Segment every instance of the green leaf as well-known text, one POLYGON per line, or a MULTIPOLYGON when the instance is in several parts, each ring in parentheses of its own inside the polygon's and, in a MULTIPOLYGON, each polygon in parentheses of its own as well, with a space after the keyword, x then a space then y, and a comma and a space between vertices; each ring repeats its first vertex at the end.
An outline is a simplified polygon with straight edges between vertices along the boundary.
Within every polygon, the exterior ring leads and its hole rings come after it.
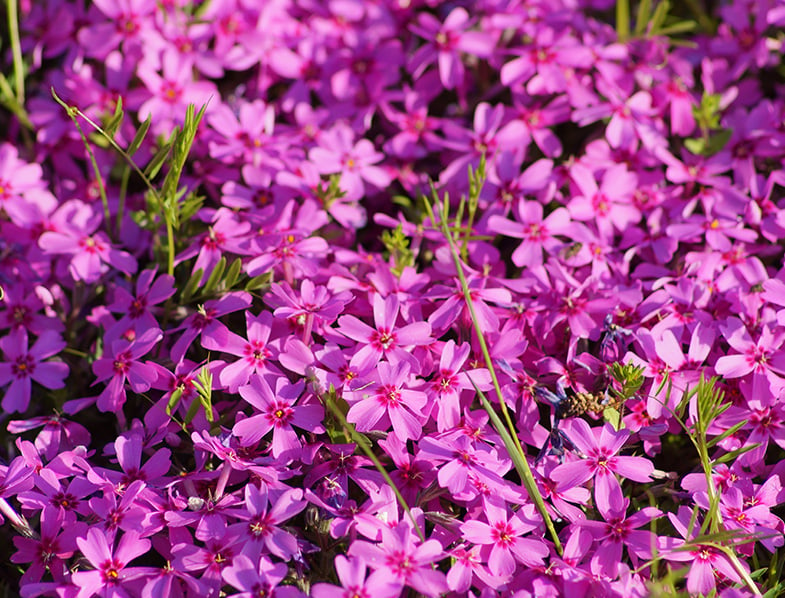
POLYGON ((203 270, 200 268, 191 276, 183 289, 181 293, 181 298, 183 302, 188 302, 192 298, 194 293, 198 287, 202 279, 203 275, 203 270))
POLYGON ((651 14, 651 0, 641 0, 638 7, 635 31, 636 36, 639 36, 645 33, 648 25, 651 14))
POLYGON ((129 156, 133 156, 138 151, 142 144, 150 127, 152 116, 148 115, 147 119, 141 124, 134 137, 126 150, 129 156))
POLYGON ((121 125, 123 120, 124 114, 123 110, 122 97, 118 96, 115 110, 112 116, 102 128, 108 137, 113 138, 121 125))
POLYGON ((756 448, 760 446, 760 443, 755 443, 755 444, 742 447, 738 449, 729 452, 717 458, 712 461, 713 464, 720 464, 725 463, 736 460, 739 456, 756 448))
POLYGON ((667 16, 670 10, 670 3, 668 0, 664 0, 656 7, 650 22, 650 31, 652 35, 658 35, 660 29, 664 24, 667 16))
POLYGON ((143 170, 144 175, 151 179, 155 178, 164 164, 172 148, 173 140, 175 133, 172 133, 172 135, 168 141, 161 146, 150 161, 143 170))
POLYGON ((214 267, 202 290, 202 295, 209 295, 217 285, 223 275, 227 263, 226 259, 223 255, 214 267))
POLYGON ((685 147, 694 155, 703 155, 706 150, 706 140, 703 138, 691 138, 689 139, 685 139, 684 142, 685 147))
POLYGON ((731 436, 748 423, 746 420, 738 423, 726 430, 721 434, 713 438, 707 442, 707 447, 711 448, 730 436, 731 436))
POLYGON ((621 415, 619 410, 614 408, 608 407, 603 410, 603 417, 606 422, 611 423, 616 431, 620 430, 622 425, 621 419, 621 415))
POLYGON ((241 273, 242 263, 242 258, 236 258, 232 263, 229 268, 224 278, 224 289, 228 290, 234 287, 238 280, 241 273))
POLYGON ((658 35, 669 36, 690 32, 696 29, 698 25, 695 21, 689 20, 679 21, 664 27, 658 30, 658 35))
POLYGON ((180 400, 184 390, 182 386, 175 389, 172 393, 167 403, 166 410, 167 415, 170 416, 180 400))
POLYGON ((267 272, 256 276, 247 281, 244 287, 244 291, 252 291, 268 286, 272 278, 272 273, 267 272))

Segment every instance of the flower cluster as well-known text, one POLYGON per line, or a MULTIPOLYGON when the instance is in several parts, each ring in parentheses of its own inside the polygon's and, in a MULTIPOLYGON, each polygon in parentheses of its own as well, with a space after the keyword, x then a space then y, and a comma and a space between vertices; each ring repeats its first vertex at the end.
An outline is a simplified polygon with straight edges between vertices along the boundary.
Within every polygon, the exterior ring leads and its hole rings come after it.
POLYGON ((0 444, 1 588, 23 596, 324 597, 469 596, 644 596, 654 591, 731 597, 782 591, 777 580, 750 571, 776 561, 783 546, 785 416, 785 132, 783 8, 776 0, 729 0, 707 15, 640 9, 637 22, 609 24, 616 13, 606 0, 331 1, 50 0, 19 3, 19 43, 3 56, 0 167, 0 377, 5 442, 0 444), (528 462, 535 488, 526 487, 520 460, 528 462))

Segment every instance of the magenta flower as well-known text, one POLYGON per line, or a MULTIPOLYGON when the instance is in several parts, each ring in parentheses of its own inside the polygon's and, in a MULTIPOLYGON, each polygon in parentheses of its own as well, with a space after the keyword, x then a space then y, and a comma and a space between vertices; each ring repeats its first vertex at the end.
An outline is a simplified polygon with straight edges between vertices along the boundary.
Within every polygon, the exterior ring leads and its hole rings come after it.
POLYGON ((47 506, 41 511, 40 524, 40 537, 32 538, 16 536, 12 539, 16 550, 11 556, 10 561, 17 564, 26 564, 27 569, 21 579, 23 585, 41 580, 45 572, 49 570, 55 579, 61 579, 68 566, 68 561, 77 548, 76 541, 77 537, 84 536, 88 529, 84 522, 71 523, 66 524, 65 512, 53 506, 47 506))
POLYGON ((202 270, 202 280, 206 281, 221 258, 228 254, 246 255, 250 253, 248 248, 251 228, 250 223, 241 221, 232 211, 225 208, 219 208, 213 216, 207 232, 202 235, 189 247, 177 256, 178 263, 197 256, 191 271, 202 270))
POLYGON ((373 300, 374 319, 376 328, 372 328, 354 316, 346 315, 339 318, 339 331, 345 336, 356 341, 362 345, 352 358, 352 363, 360 370, 367 370, 380 360, 383 355, 393 364, 403 361, 409 362, 415 372, 419 372, 419 364, 407 349, 412 347, 430 344, 433 340, 430 335, 432 327, 426 322, 416 322, 400 327, 396 326, 399 310, 399 300, 394 296, 384 298, 374 293, 373 300))
POLYGON ((247 540, 243 549, 243 554, 257 560, 265 549, 271 554, 285 561, 291 560, 301 553, 296 537, 281 526, 302 511, 308 505, 303 499, 303 492, 299 489, 289 489, 280 494, 276 493, 275 500, 266 489, 261 489, 251 483, 245 487, 245 501, 242 508, 237 510, 237 516, 245 521, 232 525, 230 531, 238 530, 244 532, 247 540))
POLYGON ((550 254, 565 244, 554 235, 569 235, 570 225, 570 215, 565 208, 558 208, 543 219, 543 206, 539 202, 520 199, 514 208, 516 221, 510 221, 500 216, 491 216, 488 221, 488 227, 490 231, 510 237, 522 239, 522 243, 516 248, 512 255, 513 264, 520 267, 537 268, 543 265, 543 251, 550 254))
POLYGON ((158 326, 157 321, 151 310, 156 305, 164 301, 175 293, 174 278, 168 275, 161 275, 156 280, 156 271, 152 269, 147 269, 139 274, 135 288, 135 296, 123 287, 118 286, 114 288, 113 301, 106 307, 111 311, 124 314, 114 327, 121 335, 131 328, 139 335, 149 328, 154 328, 158 326))
POLYGON ((297 327, 303 330, 302 339, 304 343, 308 344, 312 343, 311 331, 322 334, 326 325, 332 324, 343 311, 345 306, 352 298, 351 292, 344 291, 333 294, 325 286, 315 286, 310 279, 303 279, 298 293, 286 283, 271 285, 271 293, 266 300, 275 308, 273 315, 278 318, 286 318, 297 327))
POLYGON ((68 203, 71 220, 68 227, 64 227, 59 231, 47 231, 42 234, 38 242, 44 253, 70 256, 68 267, 70 274, 75 281, 83 281, 89 284, 96 282, 102 275, 108 272, 110 266, 126 274, 134 274, 137 269, 137 262, 129 253, 114 248, 106 235, 102 232, 96 232, 101 222, 101 217, 94 213, 90 207, 76 200, 68 203))
POLYGON ((494 52, 496 40, 492 35, 485 32, 467 30, 473 25, 468 12, 462 7, 453 8, 442 24, 433 14, 425 12, 420 13, 416 24, 410 25, 410 30, 428 41, 414 53, 409 66, 415 79, 419 79, 426 68, 434 62, 438 63, 439 76, 444 89, 453 89, 463 84, 464 76, 464 67, 461 52, 482 58, 488 58, 494 52))
POLYGON ((591 569, 594 574, 614 578, 618 576, 621 563, 625 562, 622 558, 622 553, 625 547, 632 560, 633 565, 639 564, 638 558, 645 560, 650 559, 657 546, 657 537, 650 531, 636 529, 663 515, 662 511, 653 507, 645 507, 627 517, 626 514, 630 501, 619 492, 611 501, 612 505, 599 506, 604 521, 582 519, 575 524, 588 531, 600 543, 591 560, 591 569))
POLYGON ((292 426, 318 433, 323 431, 322 422, 325 412, 320 405, 310 403, 294 405, 304 390, 304 381, 290 385, 283 376, 277 379, 275 393, 263 376, 256 374, 251 376, 249 384, 239 388, 240 396, 262 413, 237 421, 233 428, 233 433, 239 437, 245 446, 253 446, 272 429, 273 439, 271 445, 271 453, 275 459, 301 448, 301 441, 292 426))
POLYGON ((414 378, 409 372, 409 365, 401 361, 394 366, 386 362, 380 362, 375 371, 376 382, 369 387, 351 394, 362 396, 356 402, 350 398, 346 398, 352 404, 346 416, 347 421, 355 423, 358 431, 387 430, 391 424, 397 436, 404 440, 418 440, 422 433, 422 423, 415 413, 422 413, 427 402, 427 397, 424 392, 411 389, 410 385, 414 383, 414 378))
POLYGON ((573 418, 562 423, 566 434, 584 458, 559 465, 551 473, 551 478, 567 488, 582 484, 594 478, 595 499, 599 508, 606 511, 613 507, 610 498, 621 495, 620 485, 614 474, 639 482, 648 482, 655 467, 647 458, 617 455, 630 436, 629 432, 625 430, 615 431, 611 425, 606 423, 602 428, 591 428, 583 419, 573 418))
POLYGON ((62 388, 69 371, 67 364, 55 361, 47 362, 43 360, 56 354, 63 350, 66 344, 59 333, 54 331, 43 331, 32 347, 28 348, 28 335, 26 329, 20 327, 12 330, 0 340, 0 346, 5 356, 6 361, 0 363, 0 386, 11 383, 4 395, 2 402, 2 409, 8 413, 26 411, 30 402, 32 385, 32 379, 47 388, 53 389, 62 388))
POLYGON ((90 527, 85 538, 79 537, 76 542, 81 552, 96 570, 78 571, 72 575, 72 581, 80 589, 76 598, 88 598, 97 594, 103 597, 123 597, 128 595, 128 583, 140 578, 149 573, 148 568, 126 567, 132 560, 148 552, 151 546, 150 540, 140 538, 139 533, 135 531, 129 531, 124 533, 114 551, 102 531, 90 527))
POLYGON ((114 340, 105 350, 104 355, 93 363, 93 370, 97 377, 96 383, 110 380, 104 390, 97 398, 97 408, 102 411, 117 411, 124 403, 126 399, 125 381, 134 392, 146 392, 157 378, 157 372, 139 359, 150 352, 155 345, 162 339, 163 335, 161 330, 157 328, 150 328, 137 338, 129 341, 124 338, 114 340))
POLYGON ((636 188, 638 178, 623 165, 616 165, 606 171, 603 175, 601 183, 598 187, 594 174, 587 168, 580 164, 575 164, 571 170, 571 176, 580 191, 568 204, 569 213, 573 219, 586 222, 595 222, 602 236, 612 240, 615 231, 622 232, 639 221, 642 214, 629 199, 636 188))
POLYGON ((460 528, 463 538, 469 542, 487 547, 480 553, 487 561, 491 573, 505 579, 512 577, 518 562, 531 568, 542 565, 550 550, 542 541, 531 538, 521 538, 522 535, 539 527, 540 523, 535 517, 533 505, 524 506, 511 516, 507 506, 496 499, 490 498, 483 501, 483 510, 488 523, 475 519, 463 523, 460 528))
POLYGON ((340 188, 346 192, 346 200, 358 200, 364 195, 366 182, 380 189, 387 187, 391 179, 383 169, 374 165, 382 160, 383 155, 375 150, 371 141, 367 139, 354 140, 354 133, 348 125, 339 124, 321 134, 318 145, 309 151, 309 159, 321 174, 340 173, 340 188))
POLYGON ((471 351, 471 346, 467 342, 457 347, 454 340, 449 340, 442 347, 438 369, 429 384, 429 393, 433 404, 438 409, 437 416, 437 429, 442 432, 455 428, 458 424, 462 414, 466 410, 461 408, 460 396, 462 392, 474 389, 472 382, 483 390, 489 387, 491 380, 489 372, 483 368, 461 371, 471 351))
POLYGON ((227 330, 220 322, 218 318, 227 314, 250 307, 251 303, 251 295, 244 292, 230 292, 218 299, 208 301, 195 312, 188 316, 180 327, 174 330, 185 330, 173 346, 171 350, 171 358, 176 363, 180 363, 194 340, 201 335, 207 340, 208 344, 218 345, 225 341, 227 330))
POLYGON ((232 392, 236 392, 239 387, 246 384, 252 375, 278 371, 269 361, 275 356, 269 342, 273 317, 267 310, 254 317, 248 310, 246 314, 247 340, 232 332, 222 324, 218 324, 215 334, 203 338, 203 346, 207 349, 231 354, 241 358, 223 367, 219 375, 220 382, 232 392))
POLYGON ((285 563, 273 563, 268 557, 264 556, 253 561, 242 553, 232 559, 231 565, 221 570, 221 576, 225 582, 240 591, 231 594, 237 598, 255 598, 261 596, 279 598, 300 598, 306 596, 295 587, 279 584, 287 576, 288 568, 285 563))
POLYGON ((719 327, 728 343, 737 353, 718 357, 715 367, 717 374, 730 378, 736 378, 752 373, 753 396, 763 403, 770 403, 774 398, 769 387, 781 387, 784 379, 779 375, 785 375, 785 353, 781 349, 785 336, 785 332, 780 328, 773 330, 768 326, 764 326, 757 341, 753 340, 742 320, 732 317, 719 327))
POLYGON ((405 518, 394 527, 381 526, 381 542, 354 541, 347 552, 350 557, 360 558, 375 570, 382 571, 394 582, 404 584, 429 597, 437 597, 448 590, 445 575, 431 567, 445 556, 441 546, 438 541, 431 539, 421 543, 417 537, 409 520, 405 518))
MULTIPOLYGON (((691 510, 686 507, 680 507, 678 514, 668 513, 668 518, 675 529, 685 540, 667 537, 660 540, 659 552, 667 561, 684 562, 689 562, 687 578, 687 591, 693 594, 707 595, 715 590, 718 579, 726 578, 736 583, 743 583, 740 574, 725 554, 713 546, 694 543, 693 537, 698 533, 700 525, 692 519, 691 510)), ((742 562, 742 566, 746 570, 746 566, 742 562)))
POLYGON ((332 585, 323 583, 315 584, 311 590, 313 598, 394 598, 400 595, 402 587, 401 583, 389 578, 387 572, 381 569, 377 570, 366 578, 366 564, 362 559, 356 558, 351 560, 339 554, 334 561, 335 569, 342 587, 343 591, 332 585))
POLYGON ((163 133, 170 131, 173 125, 183 123, 188 105, 193 103, 198 111, 205 104, 209 105, 210 98, 218 95, 217 89, 210 81, 194 81, 192 59, 171 48, 164 52, 159 64, 142 61, 139 65, 136 73, 146 87, 147 98, 138 109, 138 118, 144 121, 149 115, 153 116, 153 130, 163 133))

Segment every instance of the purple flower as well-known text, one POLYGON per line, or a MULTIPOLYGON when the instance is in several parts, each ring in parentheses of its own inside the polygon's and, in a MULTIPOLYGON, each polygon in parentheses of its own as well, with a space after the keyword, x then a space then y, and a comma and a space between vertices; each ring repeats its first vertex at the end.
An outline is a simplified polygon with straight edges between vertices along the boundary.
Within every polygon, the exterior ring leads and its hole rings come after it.
POLYGON ((464 78, 464 69, 461 52, 482 58, 488 58, 492 54, 496 41, 492 35, 485 32, 472 32, 468 30, 472 25, 468 12, 461 6, 453 9, 442 23, 434 16, 426 12, 420 13, 416 24, 409 26, 412 32, 427 40, 427 43, 417 50, 413 55, 409 66, 417 80, 431 63, 437 62, 441 82, 445 89, 453 89, 463 84, 464 78))
POLYGON ((444 574, 431 567, 445 556, 440 543, 432 539, 420 543, 409 520, 405 518, 394 527, 381 526, 381 541, 377 544, 365 541, 354 541, 348 551, 348 556, 361 559, 375 570, 382 570, 395 582, 409 586, 428 597, 436 597, 448 590, 444 574))
POLYGON ((0 363, 0 386, 11 383, 6 391, 2 401, 2 407, 5 412, 24 412, 28 407, 31 397, 32 379, 47 388, 55 389, 64 387, 64 379, 70 370, 64 362, 47 362, 43 360, 56 354, 63 350, 66 344, 59 333, 51 330, 43 331, 32 347, 28 348, 28 334, 25 328, 16 328, 0 340, 0 346, 7 360, 0 363))
POLYGON ((289 568, 283 563, 273 563, 266 555, 254 561, 241 554, 233 558, 230 566, 226 567, 220 572, 224 581, 241 592, 231 594, 238 598, 255 598, 261 596, 273 598, 300 598, 305 596, 296 587, 280 585, 281 581, 286 577, 289 568))
POLYGON ((248 418, 237 421, 233 428, 233 433, 239 437, 244 446, 253 446, 272 429, 273 439, 271 445, 271 454, 276 458, 287 455, 301 448, 301 441, 292 426, 318 433, 323 431, 322 422, 324 415, 323 409, 320 405, 310 403, 294 405, 304 390, 304 382, 290 384, 283 378, 277 378, 275 393, 263 376, 256 374, 251 376, 249 384, 239 388, 240 396, 261 412, 248 418))
POLYGON ((99 594, 104 597, 122 597, 128 595, 128 584, 150 572, 147 568, 126 567, 132 560, 148 552, 151 546, 150 540, 140 538, 139 533, 135 531, 125 532, 114 550, 104 534, 96 528, 90 528, 85 536, 75 539, 79 549, 95 570, 75 572, 72 576, 72 581, 80 589, 76 598, 87 598, 99 594))
MULTIPOLYGON (((149 352, 163 337, 162 331, 156 327, 147 330, 139 337, 130 341, 123 338, 114 340, 105 350, 104 356, 94 362, 93 370, 97 377, 96 383, 109 380, 107 386, 97 398, 98 409, 102 411, 116 411, 123 405, 126 399, 125 382, 127 381, 131 389, 135 392, 144 392, 148 390, 157 377, 156 371, 140 361, 141 357, 149 352)), ((80 404, 72 401, 72 409, 80 404)))
POLYGON ((372 143, 367 139, 361 139, 355 143, 353 130, 347 125, 339 124, 320 136, 318 146, 311 149, 309 153, 309 159, 321 174, 340 173, 340 188, 345 191, 347 200, 357 200, 363 196, 366 182, 378 188, 386 188, 390 182, 390 177, 382 168, 375 166, 384 156, 375 150, 372 143))
POLYGON ((103 232, 96 232, 101 222, 101 217, 88 206, 77 200, 73 200, 67 204, 70 214, 68 226, 59 231, 48 231, 43 233, 38 241, 39 245, 46 253, 51 254, 70 256, 68 269, 74 281, 83 281, 89 284, 96 282, 102 275, 109 271, 109 265, 128 275, 135 273, 137 269, 137 262, 129 253, 114 248, 109 240, 103 232))
POLYGON ((322 583, 316 584, 311 588, 313 598, 394 598, 400 595, 402 587, 401 583, 390 579, 384 570, 375 570, 366 580, 366 564, 361 558, 349 559, 340 554, 334 561, 336 572, 343 589, 342 593, 336 586, 322 583))
POLYGON ((419 364, 407 349, 412 347, 430 344, 433 340, 430 335, 432 327, 426 322, 416 322, 397 328, 399 301, 394 295, 384 298, 377 294, 373 295, 373 314, 376 328, 372 328, 354 316, 346 315, 339 318, 339 331, 345 336, 356 341, 362 345, 352 358, 352 364, 360 370, 367 370, 380 360, 383 354, 393 364, 403 361, 408 362, 416 373, 419 369, 419 364))
POLYGON ((420 419, 414 414, 423 412, 428 398, 425 393, 409 387, 413 380, 407 363, 399 362, 394 366, 386 362, 378 363, 374 376, 376 380, 370 387, 351 394, 355 396, 360 395, 359 401, 347 398, 352 404, 346 416, 347 421, 356 424, 357 431, 387 430, 391 424, 397 436, 404 440, 418 440, 422 433, 422 425, 420 419))
POLYGON ((522 535, 539 527, 541 523, 535 518, 533 505, 520 509, 514 514, 510 515, 505 505, 492 498, 483 501, 484 513, 488 523, 474 519, 463 523, 460 528, 463 538, 467 541, 488 547, 480 553, 487 559, 491 573, 505 579, 510 578, 515 571, 518 562, 532 568, 543 564, 550 551, 542 541, 531 538, 521 538, 522 535))
POLYGON ((564 431, 577 449, 583 454, 584 458, 559 465, 551 473, 551 478, 567 488, 582 484, 594 478, 595 498, 600 509, 608 510, 612 508, 611 497, 622 495, 615 473, 638 482, 648 482, 655 466, 647 459, 642 457, 624 456, 617 455, 630 436, 628 431, 623 430, 615 431, 611 425, 606 423, 602 428, 592 428, 582 419, 574 418, 563 422, 562 427, 569 427, 564 431))

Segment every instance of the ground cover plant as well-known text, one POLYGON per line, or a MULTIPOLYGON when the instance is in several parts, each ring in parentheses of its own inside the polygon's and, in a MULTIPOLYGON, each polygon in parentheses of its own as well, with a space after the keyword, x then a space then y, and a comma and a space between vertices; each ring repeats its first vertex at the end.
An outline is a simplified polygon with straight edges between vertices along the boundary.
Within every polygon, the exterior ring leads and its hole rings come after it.
POLYGON ((0 437, 0 587, 5 595, 69 597, 369 596, 781 596, 785 452, 785 60, 785 6, 774 0, 701 2, 578 0, 94 0, 6 1, 0 82, 0 437))

